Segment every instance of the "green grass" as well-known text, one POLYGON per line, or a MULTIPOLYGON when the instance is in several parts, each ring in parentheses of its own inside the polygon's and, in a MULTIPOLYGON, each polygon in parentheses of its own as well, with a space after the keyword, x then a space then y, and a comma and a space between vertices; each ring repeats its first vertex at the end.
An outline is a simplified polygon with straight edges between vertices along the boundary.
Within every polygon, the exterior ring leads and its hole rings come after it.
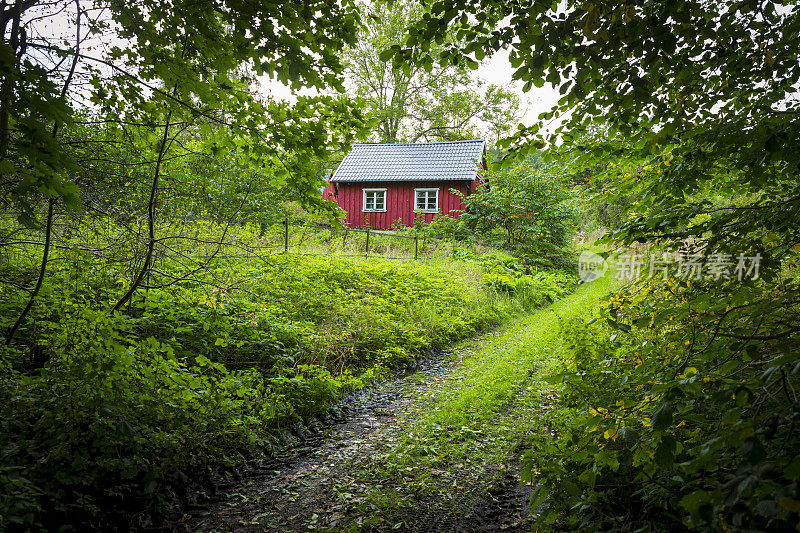
POLYGON ((561 326, 564 321, 587 315, 600 299, 610 292, 611 279, 607 278, 583 285, 573 294, 536 313, 516 319, 489 335, 462 343, 454 352, 462 358, 457 369, 409 429, 406 436, 371 462, 360 474, 367 480, 393 479, 397 498, 389 498, 385 489, 368 494, 358 512, 370 511, 369 524, 378 527, 413 519, 415 509, 440 506, 437 512, 457 514, 465 501, 478 504, 501 478, 508 474, 518 452, 525 445, 527 436, 541 411, 548 408, 551 386, 542 378, 557 368, 563 351, 561 326))
POLYGON ((468 360, 464 361, 465 370, 457 389, 450 391, 442 401, 422 422, 429 427, 438 425, 451 428, 485 424, 493 415, 497 409, 506 403, 534 369, 538 371, 545 370, 553 349, 553 342, 559 339, 561 321, 583 314, 591 304, 609 291, 608 280, 604 279, 580 287, 576 293, 557 302, 545 309, 537 312, 504 328, 468 360))

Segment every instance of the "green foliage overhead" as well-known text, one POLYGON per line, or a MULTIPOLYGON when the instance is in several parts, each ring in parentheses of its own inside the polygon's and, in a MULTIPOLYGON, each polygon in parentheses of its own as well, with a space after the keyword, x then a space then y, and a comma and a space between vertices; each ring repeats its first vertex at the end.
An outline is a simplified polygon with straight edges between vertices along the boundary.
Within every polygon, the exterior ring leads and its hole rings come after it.
POLYGON ((800 31, 800 14, 792 2, 723 2, 711 10, 702 2, 673 2, 643 1, 618 3, 572 2, 561 12, 556 4, 538 3, 532 6, 488 0, 474 3, 445 0, 433 2, 429 16, 410 29, 407 43, 391 48, 395 64, 424 61, 428 48, 415 46, 454 34, 466 46, 449 46, 439 55, 442 61, 459 63, 508 47, 515 77, 530 86, 551 83, 563 96, 554 109, 539 116, 542 122, 521 131, 505 143, 517 151, 526 151, 558 136, 567 142, 580 139, 593 119, 609 125, 609 140, 579 144, 585 165, 635 160, 631 167, 662 165, 657 178, 636 183, 641 208, 653 208, 650 215, 622 231, 627 240, 645 239, 658 232, 676 237, 703 233, 707 229, 713 232, 712 246, 762 236, 765 218, 785 233, 785 246, 800 240, 794 221, 800 208, 799 170, 800 160, 800 107, 795 88, 800 80, 800 49, 794 44, 800 31), (760 210, 717 210, 692 195, 710 189, 741 197, 760 210), (703 227, 688 229, 685 222, 694 216, 711 212, 713 217, 703 227), (543 123, 564 114, 563 125, 544 137, 543 123), (735 232, 715 230, 724 227, 735 227, 735 232), (495 30, 501 20, 510 22, 495 30))
POLYGON ((797 479, 798 362, 800 358, 800 286, 797 281, 800 205, 800 107, 796 91, 800 80, 800 11, 794 2, 667 2, 640 0, 627 2, 509 3, 486 0, 474 3, 444 0, 433 2, 429 19, 411 29, 406 43, 391 50, 396 64, 417 60, 427 52, 415 45, 452 33, 469 45, 446 49, 439 58, 457 63, 506 47, 516 76, 529 87, 551 84, 563 95, 555 108, 506 143, 513 152, 523 152, 560 138, 576 157, 574 172, 588 172, 611 190, 632 200, 631 213, 608 239, 616 244, 646 243, 653 259, 681 250, 702 260, 760 256, 760 279, 717 278, 650 280, 617 294, 592 332, 576 331, 573 363, 564 377, 565 409, 551 421, 554 432, 537 442, 529 458, 529 479, 541 480, 540 497, 551 502, 541 521, 573 529, 622 529, 789 530, 797 525, 800 509, 797 479), (565 120, 555 132, 545 133, 542 125, 558 115, 565 120), (585 136, 594 121, 608 126, 608 134, 585 136))
POLYGON ((62 199, 74 210, 78 205, 78 191, 73 179, 77 164, 82 162, 71 149, 85 140, 80 138, 67 145, 59 133, 74 123, 76 110, 81 113, 80 123, 96 124, 126 132, 128 128, 147 128, 151 135, 139 149, 149 145, 157 154, 145 170, 158 175, 157 160, 165 159, 174 142, 159 148, 159 139, 172 139, 177 131, 203 135, 206 144, 194 148, 213 155, 223 152, 249 168, 276 166, 275 179, 293 182, 311 203, 319 180, 313 160, 349 142, 360 126, 360 112, 346 99, 328 96, 298 96, 294 104, 255 98, 252 88, 257 76, 267 76, 293 87, 341 88, 341 67, 336 49, 354 44, 360 22, 358 8, 351 2, 282 4, 210 1, 185 3, 134 2, 97 4, 98 11, 82 4, 64 1, 40 6, 30 1, 2 9, 3 28, 10 31, 0 45, 2 80, 0 84, 0 171, 2 175, 2 202, 20 212, 21 221, 31 226, 35 217, 37 195, 62 199), (61 21, 57 31, 42 28, 55 20, 61 21), (96 43, 109 41, 101 56, 96 43))

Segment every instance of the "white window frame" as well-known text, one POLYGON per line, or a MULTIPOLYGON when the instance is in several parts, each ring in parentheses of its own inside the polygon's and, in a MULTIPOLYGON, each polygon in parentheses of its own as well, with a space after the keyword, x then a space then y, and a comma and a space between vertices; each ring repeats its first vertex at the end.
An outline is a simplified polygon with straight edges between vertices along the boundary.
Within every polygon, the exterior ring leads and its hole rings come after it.
POLYGON ((387 196, 388 196, 386 188, 366 188, 362 190, 362 212, 386 212, 387 200, 387 196), (367 193, 372 192, 383 192, 383 209, 374 209, 376 208, 368 209, 367 206, 367 193))
POLYGON ((429 213, 439 213, 439 200, 440 196, 439 192, 439 188, 415 188, 414 211, 418 212, 429 213), (435 201, 436 205, 435 209, 431 209, 427 208, 428 202, 428 195, 425 196, 426 200, 425 204, 426 208, 422 209, 418 208, 419 193, 423 192, 427 193, 431 192, 435 192, 435 201))

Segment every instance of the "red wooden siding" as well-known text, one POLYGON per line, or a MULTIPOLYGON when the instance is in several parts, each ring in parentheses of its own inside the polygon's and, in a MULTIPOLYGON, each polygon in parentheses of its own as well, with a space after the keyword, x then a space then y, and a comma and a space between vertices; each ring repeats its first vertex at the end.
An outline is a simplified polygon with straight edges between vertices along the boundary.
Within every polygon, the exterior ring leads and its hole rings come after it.
MULTIPOLYGON (((449 181, 418 182, 347 182, 329 183, 323 193, 323 198, 335 201, 347 213, 346 224, 355 227, 364 227, 366 222, 372 229, 389 229, 397 219, 405 226, 411 226, 418 215, 415 211, 415 188, 439 188, 439 212, 456 218, 464 208, 463 202, 459 196, 449 191, 455 189, 467 195, 474 191, 475 181, 449 181), (363 188, 372 189, 386 189, 386 212, 362 212, 363 188)), ((423 213, 425 222, 430 222, 436 213, 423 213)))

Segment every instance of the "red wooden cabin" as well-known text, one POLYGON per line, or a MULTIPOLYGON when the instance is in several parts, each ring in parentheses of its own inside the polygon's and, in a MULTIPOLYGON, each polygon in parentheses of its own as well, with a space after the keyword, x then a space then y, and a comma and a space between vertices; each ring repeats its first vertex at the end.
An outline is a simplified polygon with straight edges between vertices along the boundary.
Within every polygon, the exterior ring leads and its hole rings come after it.
POLYGON ((485 141, 481 140, 403 144, 356 144, 333 174, 323 193, 324 198, 334 201, 347 213, 345 224, 355 227, 369 227, 375 229, 390 229, 396 222, 410 227, 421 213, 427 223, 440 213, 456 218, 464 208, 462 198, 450 190, 454 189, 467 196, 485 184, 480 171, 486 168, 485 141))

